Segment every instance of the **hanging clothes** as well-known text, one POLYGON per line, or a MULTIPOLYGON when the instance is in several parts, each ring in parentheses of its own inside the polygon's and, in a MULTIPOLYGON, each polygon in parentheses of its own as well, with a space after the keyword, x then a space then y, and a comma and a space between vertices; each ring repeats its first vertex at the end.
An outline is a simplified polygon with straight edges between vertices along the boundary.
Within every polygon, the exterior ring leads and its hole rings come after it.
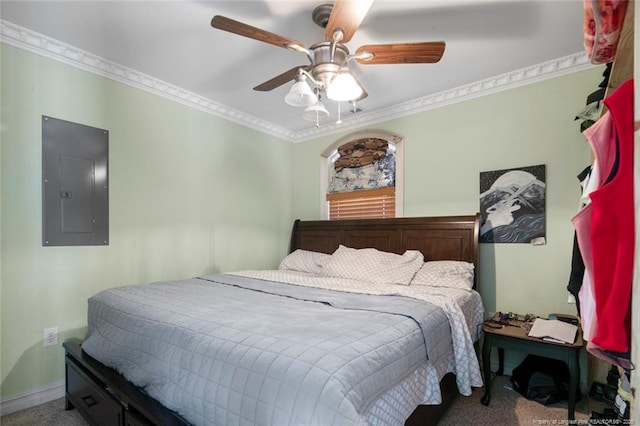
MULTIPOLYGON (((591 242, 593 258, 593 283, 596 301, 597 329, 592 341, 603 349, 623 353, 629 351, 631 336, 631 292, 632 288, 635 238, 634 231, 633 158, 634 153, 633 130, 633 78, 619 86, 615 92, 604 101, 608 109, 605 119, 612 122, 612 130, 608 142, 610 146, 605 151, 609 156, 613 151, 613 164, 600 170, 601 176, 607 178, 603 185, 590 194, 593 211, 591 235, 591 242)), ((611 160, 606 158, 608 165, 611 160)))
POLYGON ((572 219, 576 232, 576 237, 585 268, 582 285, 579 290, 578 297, 580 307, 583 338, 588 341, 596 334, 597 322, 596 300, 594 286, 593 261, 591 234, 592 229, 593 207, 591 200, 591 194, 603 184, 600 171, 601 168, 607 169, 611 167, 614 161, 612 153, 607 149, 611 146, 608 142, 613 129, 612 122, 609 118, 609 111, 604 116, 583 133, 591 146, 595 158, 589 174, 582 181, 583 191, 580 200, 582 206, 572 219))
POLYGON ((585 49, 593 64, 602 64, 610 62, 615 58, 623 22, 628 6, 628 0, 583 0, 584 15, 583 16, 583 36, 585 49))
POLYGON ((581 199, 581 208, 572 219, 575 227, 579 251, 585 266, 583 280, 578 292, 584 339, 588 341, 587 350, 598 357, 627 368, 631 334, 630 317, 630 306, 634 253, 633 159, 633 80, 628 80, 604 101, 608 110, 598 121, 584 132, 594 154, 594 162, 588 177, 583 183, 583 193, 581 199))
MULTIPOLYGON (((579 248, 577 233, 575 233, 574 238, 572 254, 570 275, 567 286, 567 290, 574 298, 576 302, 576 306, 578 315, 581 316, 581 310, 579 292, 583 284, 585 273, 585 266, 583 258, 579 248)), ((592 169, 591 165, 586 168, 577 176, 579 181, 582 192, 581 193, 580 210, 587 204, 583 201, 585 198, 585 191, 592 169)))

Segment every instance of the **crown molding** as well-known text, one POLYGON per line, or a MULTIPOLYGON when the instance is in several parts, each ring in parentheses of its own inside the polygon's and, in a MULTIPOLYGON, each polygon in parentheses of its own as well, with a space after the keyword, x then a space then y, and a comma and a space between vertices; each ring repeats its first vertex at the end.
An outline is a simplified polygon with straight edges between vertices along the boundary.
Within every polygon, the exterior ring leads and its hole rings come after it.
POLYGON ((6 21, 0 19, 0 41, 5 43, 80 69, 108 78, 133 87, 217 116, 271 135, 289 140, 294 139, 295 133, 290 130, 258 118, 210 99, 109 60, 47 36, 6 21))
POLYGON ((374 124, 400 117, 460 102, 535 83, 541 81, 592 68, 596 66, 590 63, 589 58, 585 52, 581 52, 499 75, 401 103, 387 108, 359 114, 355 117, 343 120, 342 124, 338 125, 333 123, 324 125, 319 129, 314 128, 296 133, 294 142, 300 142, 318 137, 325 134, 342 132, 347 128, 355 128, 374 124))
POLYGON ((330 123, 324 124, 320 127, 295 132, 219 103, 215 101, 91 53, 4 20, 0 19, 0 41, 8 44, 133 87, 251 128, 295 143, 310 140, 324 135, 337 133, 452 104, 507 90, 594 67, 584 51, 451 89, 398 104, 391 107, 360 114, 354 117, 346 119, 340 124, 330 123))

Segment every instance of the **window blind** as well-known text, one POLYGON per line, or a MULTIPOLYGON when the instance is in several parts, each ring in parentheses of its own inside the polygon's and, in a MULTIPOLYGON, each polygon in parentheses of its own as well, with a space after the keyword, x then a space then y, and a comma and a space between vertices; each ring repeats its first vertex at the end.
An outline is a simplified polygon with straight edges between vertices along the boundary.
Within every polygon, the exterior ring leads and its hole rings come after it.
POLYGON ((385 188, 328 194, 326 196, 329 206, 329 220, 385 218, 395 218, 395 187, 385 187, 385 188))

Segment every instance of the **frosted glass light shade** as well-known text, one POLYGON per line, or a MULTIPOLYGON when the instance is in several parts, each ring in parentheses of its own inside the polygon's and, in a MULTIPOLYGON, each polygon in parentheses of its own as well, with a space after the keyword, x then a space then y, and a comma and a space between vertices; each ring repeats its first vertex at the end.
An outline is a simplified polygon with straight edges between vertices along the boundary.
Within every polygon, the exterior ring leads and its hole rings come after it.
POLYGON ((303 119, 314 122, 327 117, 330 115, 328 111, 322 102, 319 99, 316 103, 306 108, 303 114, 303 119))
POLYGON ((306 82, 306 80, 303 76, 296 80, 296 81, 288 93, 285 97, 285 102, 291 106, 300 107, 306 107, 315 104, 317 100, 317 96, 311 89, 306 82))
POLYGON ((351 73, 347 67, 341 69, 335 77, 331 81, 329 85, 325 88, 326 96, 330 99, 336 101, 350 101, 358 98, 362 95, 363 90, 351 73))

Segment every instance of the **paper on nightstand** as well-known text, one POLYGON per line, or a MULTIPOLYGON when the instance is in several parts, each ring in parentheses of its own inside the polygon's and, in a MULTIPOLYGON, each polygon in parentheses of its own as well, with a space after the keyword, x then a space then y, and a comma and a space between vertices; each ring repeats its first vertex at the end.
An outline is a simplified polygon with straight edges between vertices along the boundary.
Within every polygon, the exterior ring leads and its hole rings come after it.
POLYGON ((571 344, 574 343, 578 327, 572 324, 557 320, 549 320, 540 318, 536 318, 530 331, 528 334, 531 337, 546 338, 550 338, 563 343, 567 343, 571 344))

